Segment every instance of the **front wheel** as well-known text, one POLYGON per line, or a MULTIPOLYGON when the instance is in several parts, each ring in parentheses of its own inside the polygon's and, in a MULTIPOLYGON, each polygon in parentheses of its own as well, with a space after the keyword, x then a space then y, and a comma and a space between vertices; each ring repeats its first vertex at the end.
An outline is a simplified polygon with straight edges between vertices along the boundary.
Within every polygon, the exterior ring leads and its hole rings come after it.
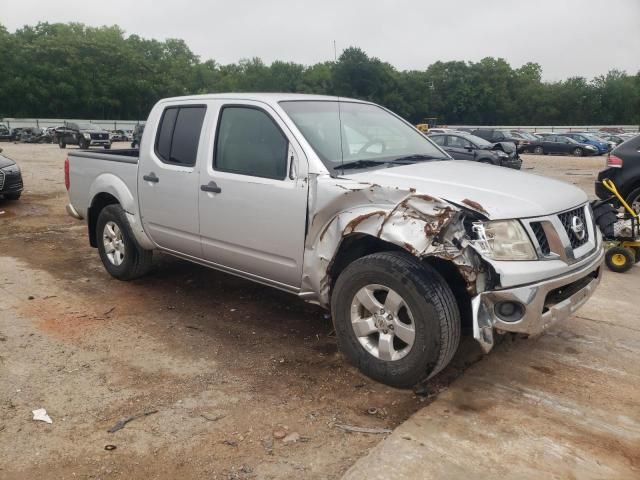
POLYGON ((640 187, 639 187, 630 192, 625 200, 627 204, 631 206, 634 211, 640 213, 640 187))
POLYGON ((104 149, 111 149, 111 145, 104 145, 104 149))
POLYGON ((584 153, 582 149, 578 147, 572 150, 572 155, 575 156, 579 157, 583 156, 584 153))
POLYGON ((460 336, 460 313, 451 289, 437 271, 405 252, 384 252, 366 256, 351 263, 340 275, 333 290, 332 299, 332 313, 337 334, 338 346, 345 356, 367 376, 394 387, 409 388, 441 371, 450 361, 458 347, 460 336))
POLYGON ((147 273, 151 266, 152 256, 152 250, 146 250, 139 246, 133 235, 131 228, 124 211, 120 205, 114 204, 105 207, 100 213, 97 221, 96 232, 99 253, 104 267, 112 276, 121 280, 130 280, 141 276, 147 273))
POLYGON ((80 139, 78 144, 80 149, 87 149, 89 148, 89 144, 87 140, 83 139, 80 139))

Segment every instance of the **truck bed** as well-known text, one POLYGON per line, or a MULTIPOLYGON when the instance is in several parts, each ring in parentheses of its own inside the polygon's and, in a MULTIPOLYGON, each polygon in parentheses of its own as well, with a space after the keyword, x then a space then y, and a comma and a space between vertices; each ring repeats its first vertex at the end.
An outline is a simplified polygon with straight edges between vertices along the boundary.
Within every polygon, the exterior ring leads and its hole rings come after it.
POLYGON ((97 152, 90 150, 72 150, 68 151, 70 185, 69 192, 70 202, 81 216, 85 217, 91 201, 98 192, 108 193, 119 199, 130 212, 136 214, 138 210, 137 195, 137 168, 139 156, 139 151, 135 149, 116 149, 97 152))

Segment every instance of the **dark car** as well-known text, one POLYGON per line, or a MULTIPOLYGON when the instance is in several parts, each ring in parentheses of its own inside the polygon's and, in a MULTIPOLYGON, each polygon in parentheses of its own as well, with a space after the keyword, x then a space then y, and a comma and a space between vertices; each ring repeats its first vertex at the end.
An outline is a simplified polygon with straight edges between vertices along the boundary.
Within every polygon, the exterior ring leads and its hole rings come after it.
POLYGON ((609 152, 610 148, 609 143, 591 134, 582 132, 566 132, 561 134, 562 135, 573 139, 580 143, 592 145, 598 149, 598 154, 603 154, 609 152))
POLYGON ((598 149, 594 146, 580 143, 573 139, 562 135, 547 135, 530 143, 527 148, 527 152, 539 154, 566 154, 576 156, 585 156, 598 154, 598 149))
POLYGON ((530 140, 522 138, 520 135, 517 136, 513 134, 509 130, 499 129, 481 128, 472 131, 471 133, 492 143, 505 142, 510 142, 515 144, 518 153, 523 153, 530 142, 530 140))
POLYGON ((111 149, 111 142, 109 132, 96 125, 89 123, 84 123, 66 122, 64 126, 56 128, 55 140, 58 144, 60 148, 66 148, 67 145, 77 145, 82 149, 86 149, 92 146, 101 146, 107 149, 111 149))
POLYGON ((20 140, 21 134, 23 130, 25 130, 26 129, 22 127, 19 127, 11 129, 10 138, 11 141, 16 141, 20 140))
POLYGON ((465 133, 446 133, 444 134, 435 134, 429 135, 429 138, 442 148, 453 158, 457 160, 467 160, 512 168, 520 170, 522 162, 516 150, 512 144, 493 144, 479 137, 465 133))
POLYGON ((616 187, 628 204, 632 206, 636 212, 640 212, 640 136, 636 136, 620 145, 611 152, 607 159, 607 168, 599 173, 595 187, 596 195, 601 199, 606 199, 612 196, 610 192, 602 185, 602 180, 609 179, 613 181, 616 187))
MULTIPOLYGON (((8 200, 17 200, 20 198, 23 188, 23 182, 20 169, 16 163, 16 162, 0 154, 0 196, 8 200)), ((0 148, 0 153, 3 151, 0 148)))

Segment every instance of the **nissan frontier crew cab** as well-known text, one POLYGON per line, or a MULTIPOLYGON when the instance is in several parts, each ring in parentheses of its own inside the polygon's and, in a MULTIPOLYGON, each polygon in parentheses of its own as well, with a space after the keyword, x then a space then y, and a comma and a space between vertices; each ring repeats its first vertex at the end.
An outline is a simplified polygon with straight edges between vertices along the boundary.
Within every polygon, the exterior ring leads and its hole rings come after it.
POLYGON ((584 192, 573 186, 540 176, 473 162, 453 160, 427 137, 392 112, 368 102, 343 98, 294 94, 217 94, 164 99, 152 109, 138 150, 69 152, 64 171, 69 197, 68 214, 87 221, 89 241, 98 251, 106 270, 117 279, 128 280, 148 272, 154 249, 283 290, 330 310, 342 353, 368 376, 393 386, 409 387, 436 374, 448 364, 457 349, 461 332, 470 332, 487 353, 500 333, 511 332, 527 335, 538 335, 554 322, 567 319, 592 295, 600 280, 604 248, 584 192))

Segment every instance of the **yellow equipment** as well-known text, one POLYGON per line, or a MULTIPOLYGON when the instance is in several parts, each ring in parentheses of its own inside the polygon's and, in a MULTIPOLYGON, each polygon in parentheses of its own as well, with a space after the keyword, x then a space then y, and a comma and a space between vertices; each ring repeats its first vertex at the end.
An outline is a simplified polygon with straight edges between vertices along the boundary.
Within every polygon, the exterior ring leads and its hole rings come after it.
POLYGON ((640 215, 631 208, 618 191, 614 183, 609 178, 602 181, 603 186, 615 196, 628 213, 620 222, 624 225, 624 236, 619 234, 614 238, 610 239, 606 239, 607 251, 605 257, 605 261, 609 269, 615 272, 622 273, 627 271, 636 263, 640 262, 640 215))

